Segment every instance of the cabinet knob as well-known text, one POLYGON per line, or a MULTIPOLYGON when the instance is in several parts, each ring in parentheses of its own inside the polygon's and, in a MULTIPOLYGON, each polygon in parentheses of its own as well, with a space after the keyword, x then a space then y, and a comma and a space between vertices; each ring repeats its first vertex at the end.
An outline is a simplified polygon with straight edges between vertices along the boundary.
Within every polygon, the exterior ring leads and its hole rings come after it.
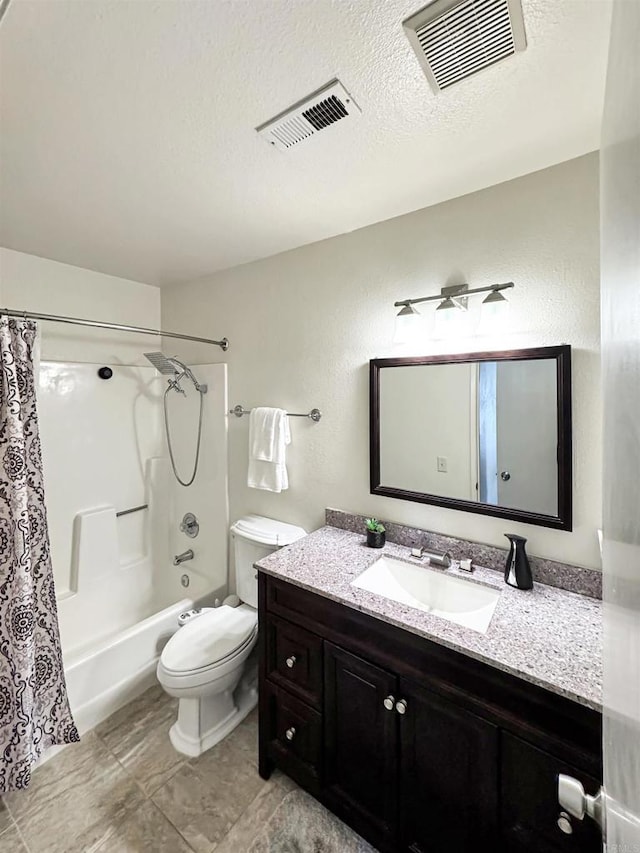
POLYGON ((406 700, 402 699, 395 703, 397 704, 395 706, 397 712, 403 716, 406 712, 407 708, 407 704, 406 700))
POLYGON ((386 710, 390 711, 394 710, 395 700, 394 696, 390 695, 384 699, 383 704, 386 710))
POLYGON ((561 811, 557 820, 557 824, 560 830, 564 833, 569 835, 573 833, 573 829, 570 817, 566 812, 561 811))
POLYGON ((293 741, 294 737, 295 737, 296 731, 295 727, 291 726, 293 727, 288 728, 285 733, 285 736, 288 741, 293 741))
POLYGON ((293 669, 296 663, 297 659, 295 655, 292 655, 286 659, 286 666, 291 669, 293 669))

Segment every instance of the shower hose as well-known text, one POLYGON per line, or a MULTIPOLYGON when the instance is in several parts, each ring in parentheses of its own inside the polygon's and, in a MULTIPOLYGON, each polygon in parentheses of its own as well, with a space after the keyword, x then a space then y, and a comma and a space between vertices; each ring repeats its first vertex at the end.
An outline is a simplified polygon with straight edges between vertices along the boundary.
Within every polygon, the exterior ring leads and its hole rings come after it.
POLYGON ((170 458, 174 474, 178 482, 183 486, 188 487, 194 482, 197 473, 199 461, 201 438, 203 415, 203 401, 204 395, 202 391, 198 389, 200 400, 199 417, 195 458, 193 472, 189 480, 186 481, 181 478, 178 472, 174 456, 170 432, 169 419, 167 400, 168 393, 173 389, 169 385, 165 391, 163 403, 164 407, 164 412, 165 430, 170 458))

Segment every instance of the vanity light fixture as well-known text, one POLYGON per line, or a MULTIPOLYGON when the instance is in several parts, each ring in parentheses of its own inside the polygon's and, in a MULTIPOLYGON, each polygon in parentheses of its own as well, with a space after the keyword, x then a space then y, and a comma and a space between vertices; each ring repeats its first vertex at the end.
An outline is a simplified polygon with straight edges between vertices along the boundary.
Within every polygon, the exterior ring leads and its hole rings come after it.
POLYGON ((415 341, 422 331, 424 317, 414 308, 410 304, 405 304, 401 309, 396 317, 394 337, 393 340, 394 344, 406 344, 415 341))
POLYGON ((478 330, 480 334, 490 333, 499 330, 501 324, 505 322, 508 318, 510 305, 508 301, 499 290, 492 290, 483 300, 481 306, 481 311, 480 322, 478 330))
POLYGON ((401 309, 396 318, 396 330, 393 343, 406 343, 414 339, 416 334, 422 330, 424 318, 413 306, 420 303, 431 302, 438 302, 435 313, 436 321, 436 334, 439 336, 453 330, 458 325, 458 321, 467 310, 468 298, 479 294, 487 294, 482 303, 481 310, 481 326, 494 325, 497 320, 503 320, 508 310, 509 304, 502 292, 515 286, 513 282, 507 282, 471 289, 465 284, 442 287, 440 294, 436 295, 398 301, 393 304, 401 309))
POLYGON ((436 307, 435 314, 435 325, 434 336, 438 339, 451 337, 456 334, 464 334, 469 331, 462 326, 463 320, 467 321, 468 301, 465 295, 468 290, 468 285, 448 286, 441 289, 441 297, 444 297, 436 307))

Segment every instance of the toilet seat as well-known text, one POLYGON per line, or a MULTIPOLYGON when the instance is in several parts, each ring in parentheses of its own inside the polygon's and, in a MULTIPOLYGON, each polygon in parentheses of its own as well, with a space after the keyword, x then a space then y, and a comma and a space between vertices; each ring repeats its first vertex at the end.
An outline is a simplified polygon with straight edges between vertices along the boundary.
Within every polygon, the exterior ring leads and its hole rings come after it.
POLYGON ((201 679, 202 683, 216 677, 216 672, 222 668, 226 669, 237 658, 245 654, 247 647, 252 646, 256 638, 258 626, 258 616, 256 611, 248 605, 243 604, 235 608, 223 605, 206 613, 179 629, 168 642, 161 655, 158 669, 172 679, 201 679))

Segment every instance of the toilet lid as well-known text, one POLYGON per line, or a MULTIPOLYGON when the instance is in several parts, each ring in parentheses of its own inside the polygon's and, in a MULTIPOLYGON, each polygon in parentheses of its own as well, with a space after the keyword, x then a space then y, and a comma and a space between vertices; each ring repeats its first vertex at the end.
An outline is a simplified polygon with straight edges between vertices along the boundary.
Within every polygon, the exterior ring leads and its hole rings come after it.
POLYGON ((183 626, 169 640, 161 655, 161 662, 165 669, 174 672, 188 672, 204 668, 224 659, 244 645, 256 629, 257 623, 257 611, 245 604, 235 608, 223 605, 204 614, 183 626))

